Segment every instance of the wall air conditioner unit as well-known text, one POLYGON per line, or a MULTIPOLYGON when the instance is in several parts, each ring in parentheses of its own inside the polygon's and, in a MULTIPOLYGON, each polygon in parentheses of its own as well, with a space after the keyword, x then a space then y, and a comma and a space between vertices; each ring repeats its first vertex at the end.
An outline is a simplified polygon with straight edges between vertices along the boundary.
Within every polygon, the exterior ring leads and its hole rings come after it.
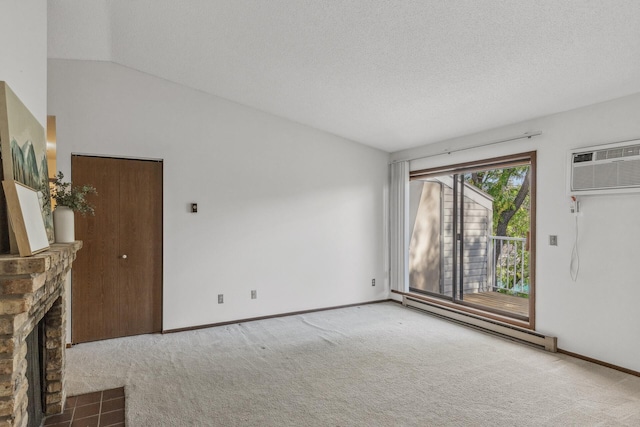
POLYGON ((568 180, 568 189, 570 195, 612 194, 617 193, 640 192, 640 139, 622 142, 575 149, 570 151, 569 155, 568 180))

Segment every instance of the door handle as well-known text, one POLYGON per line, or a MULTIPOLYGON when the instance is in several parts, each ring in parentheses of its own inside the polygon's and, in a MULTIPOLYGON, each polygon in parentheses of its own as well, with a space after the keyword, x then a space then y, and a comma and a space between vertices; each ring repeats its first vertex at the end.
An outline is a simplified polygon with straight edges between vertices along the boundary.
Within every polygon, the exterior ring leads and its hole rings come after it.
POLYGON ((127 259, 127 255, 125 254, 124 254, 119 257, 122 259, 127 259))

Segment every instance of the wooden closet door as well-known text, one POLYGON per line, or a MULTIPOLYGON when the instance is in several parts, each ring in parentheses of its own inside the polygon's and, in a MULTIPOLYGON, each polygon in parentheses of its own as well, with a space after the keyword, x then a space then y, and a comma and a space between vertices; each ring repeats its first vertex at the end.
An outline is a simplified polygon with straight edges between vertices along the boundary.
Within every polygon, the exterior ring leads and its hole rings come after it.
POLYGON ((78 185, 91 184, 98 190, 98 196, 90 196, 90 200, 95 206, 95 216, 75 214, 75 239, 83 241, 83 247, 78 253, 72 269, 72 342, 83 342, 111 338, 119 335, 118 316, 119 297, 117 288, 118 278, 118 243, 119 215, 113 214, 113 208, 119 204, 119 190, 118 179, 113 176, 117 174, 118 163, 115 159, 72 156, 72 181, 78 185))
POLYGON ((156 184, 162 181, 162 166, 159 162, 127 160, 121 162, 120 166, 119 247, 120 254, 128 256, 119 260, 120 326, 120 334, 124 336, 158 332, 162 330, 161 315, 162 300, 161 288, 155 285, 162 283, 162 187, 156 184))
POLYGON ((90 184, 97 188, 98 196, 90 197, 96 208, 96 216, 84 216, 76 214, 76 239, 84 242, 83 248, 78 253, 72 272, 72 342, 77 343, 162 331, 162 162, 82 156, 72 156, 72 180, 79 185, 90 184))

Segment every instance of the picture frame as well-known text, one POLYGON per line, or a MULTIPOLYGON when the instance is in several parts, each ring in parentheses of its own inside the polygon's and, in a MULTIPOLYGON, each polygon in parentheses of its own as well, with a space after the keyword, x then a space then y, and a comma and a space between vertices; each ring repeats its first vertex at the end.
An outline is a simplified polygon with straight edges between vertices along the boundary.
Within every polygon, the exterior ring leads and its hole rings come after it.
POLYGON ((9 221, 14 232, 20 256, 25 257, 30 256, 43 251, 49 248, 49 242, 42 215, 41 206, 41 202, 37 191, 23 184, 13 180, 4 180, 2 183, 4 189, 8 211, 9 221))
MULTIPOLYGON (((47 159, 47 145, 45 132, 42 125, 22 102, 18 96, 14 93, 6 82, 0 80, 0 147, 1 151, 0 174, 0 179, 17 181, 38 191, 43 197, 41 212, 49 243, 54 243, 54 234, 52 212, 50 201, 49 175, 47 159)), ((17 243, 10 226, 5 198, 0 186, 0 239, 0 253, 18 253, 17 243)))

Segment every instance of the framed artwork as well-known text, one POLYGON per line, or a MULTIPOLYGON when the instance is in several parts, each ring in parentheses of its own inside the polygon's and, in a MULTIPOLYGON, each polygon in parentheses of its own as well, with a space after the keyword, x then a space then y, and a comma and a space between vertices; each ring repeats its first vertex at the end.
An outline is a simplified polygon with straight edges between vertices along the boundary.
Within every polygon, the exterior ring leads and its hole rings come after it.
POLYGON ((49 248, 49 242, 42 218, 41 202, 38 196, 38 192, 14 180, 4 180, 3 185, 8 209, 9 217, 14 233, 20 256, 25 257, 40 252, 49 248))
MULTIPOLYGON (((35 118, 5 82, 0 81, 0 140, 2 159, 1 170, 3 179, 8 181, 14 180, 36 190, 41 206, 41 215, 49 244, 54 241, 53 223, 48 178, 48 169, 46 151, 46 140, 44 128, 35 118)), ((6 252, 10 249, 12 253, 18 252, 17 242, 10 229, 5 198, 0 196, 0 252, 6 252)))

